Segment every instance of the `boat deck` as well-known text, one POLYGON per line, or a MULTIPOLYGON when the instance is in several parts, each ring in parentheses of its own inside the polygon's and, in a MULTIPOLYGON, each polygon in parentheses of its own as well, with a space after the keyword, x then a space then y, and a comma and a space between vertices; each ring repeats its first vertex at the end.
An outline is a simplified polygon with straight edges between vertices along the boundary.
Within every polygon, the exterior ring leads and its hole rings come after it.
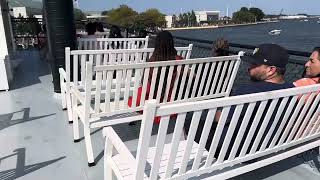
MULTIPOLYGON (((0 99, 1 103, 0 114, 0 180, 11 180, 15 179, 24 180, 96 180, 103 179, 103 148, 104 144, 101 129, 93 130, 93 142, 97 165, 93 167, 88 167, 87 164, 83 138, 79 143, 73 143, 72 130, 72 125, 67 123, 67 119, 66 112, 61 110, 60 99, 53 93, 52 78, 48 64, 40 59, 37 51, 23 51, 21 56, 24 59, 17 69, 14 81, 11 86, 11 90, 7 92, 0 92, 0 99)), ((249 173, 239 176, 233 179, 250 179, 255 180, 259 179, 278 180, 296 180, 300 179, 315 180, 320 180, 320 162, 317 155, 309 153, 309 156, 297 156, 249 173), (309 160, 308 164, 304 163, 304 160, 309 160), (312 162, 313 166, 308 165, 312 162)), ((133 139, 138 137, 139 129, 138 125, 133 127, 125 124, 114 127, 121 137, 127 140, 133 139)))

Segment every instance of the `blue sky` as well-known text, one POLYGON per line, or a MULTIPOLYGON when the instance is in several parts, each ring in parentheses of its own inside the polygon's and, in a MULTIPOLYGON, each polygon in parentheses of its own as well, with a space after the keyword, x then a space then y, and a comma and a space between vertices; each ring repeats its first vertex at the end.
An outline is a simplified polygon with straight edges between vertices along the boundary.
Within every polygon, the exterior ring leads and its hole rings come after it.
POLYGON ((162 13, 169 14, 178 13, 188 11, 192 9, 197 10, 220 10, 222 15, 225 15, 227 7, 229 7, 229 13, 239 10, 243 6, 250 6, 257 7, 261 9, 266 13, 271 14, 279 14, 282 8, 285 9, 283 13, 288 14, 306 13, 309 14, 320 14, 320 7, 319 0, 78 0, 81 9, 86 10, 107 10, 112 8, 116 8, 122 4, 127 4, 135 10, 141 12, 149 8, 158 8, 162 13))

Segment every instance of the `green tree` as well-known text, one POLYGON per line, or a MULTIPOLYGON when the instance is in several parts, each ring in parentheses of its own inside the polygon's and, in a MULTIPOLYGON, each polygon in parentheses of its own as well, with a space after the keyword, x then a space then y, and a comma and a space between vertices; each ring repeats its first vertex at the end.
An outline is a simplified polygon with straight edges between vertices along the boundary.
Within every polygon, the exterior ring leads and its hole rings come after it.
POLYGON ((249 8, 244 7, 243 6, 240 10, 234 13, 233 14, 233 21, 236 23, 247 23, 254 22, 256 18, 254 14, 251 13, 248 9, 249 8))
POLYGON ((184 22, 183 15, 180 13, 178 17, 178 21, 179 27, 183 27, 184 22))
POLYGON ((75 8, 73 12, 74 14, 74 20, 77 21, 86 20, 87 18, 86 19, 86 14, 81 11, 82 10, 78 9, 75 8))
POLYGON ((177 17, 174 13, 172 17, 173 21, 173 27, 178 27, 178 24, 177 17))
POLYGON ((245 12, 249 11, 250 10, 246 7, 243 7, 239 10, 245 12))
POLYGON ((139 15, 139 19, 141 25, 142 24, 147 28, 153 30, 154 30, 158 27, 165 27, 166 24, 165 15, 159 12, 159 10, 155 9, 149 9, 139 15))
POLYGON ((120 7, 116 9, 112 9, 106 14, 108 15, 107 20, 109 23, 119 25, 119 26, 130 27, 134 26, 136 16, 139 14, 131 8, 126 5, 120 5, 120 7))
POLYGON ((197 25, 197 21, 196 16, 194 11, 192 9, 190 18, 191 24, 191 26, 196 26, 197 25))
POLYGON ((263 11, 261 9, 253 7, 254 8, 250 8, 249 11, 250 12, 254 15, 257 21, 261 21, 264 17, 265 15, 263 11))

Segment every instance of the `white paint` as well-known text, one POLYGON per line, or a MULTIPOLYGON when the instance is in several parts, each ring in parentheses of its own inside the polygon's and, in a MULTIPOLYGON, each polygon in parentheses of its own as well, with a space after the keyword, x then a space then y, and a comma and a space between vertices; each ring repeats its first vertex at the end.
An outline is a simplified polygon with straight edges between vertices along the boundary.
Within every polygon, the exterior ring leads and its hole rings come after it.
POLYGON ((8 48, 9 48, 6 36, 9 36, 7 28, 10 28, 10 22, 6 22, 11 20, 10 19, 9 14, 9 9, 6 1, 1 1, 0 4, 1 11, 0 18, 0 90, 9 90, 8 74, 11 75, 11 68, 9 60, 9 52, 8 48))

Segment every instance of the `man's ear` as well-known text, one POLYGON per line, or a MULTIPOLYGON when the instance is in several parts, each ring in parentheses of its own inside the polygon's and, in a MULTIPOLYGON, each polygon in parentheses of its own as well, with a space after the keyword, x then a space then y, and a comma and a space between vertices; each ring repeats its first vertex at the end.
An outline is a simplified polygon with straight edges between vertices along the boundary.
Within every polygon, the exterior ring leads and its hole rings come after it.
POLYGON ((269 76, 272 76, 277 73, 277 68, 274 66, 269 66, 268 69, 269 69, 267 73, 268 73, 269 76))

